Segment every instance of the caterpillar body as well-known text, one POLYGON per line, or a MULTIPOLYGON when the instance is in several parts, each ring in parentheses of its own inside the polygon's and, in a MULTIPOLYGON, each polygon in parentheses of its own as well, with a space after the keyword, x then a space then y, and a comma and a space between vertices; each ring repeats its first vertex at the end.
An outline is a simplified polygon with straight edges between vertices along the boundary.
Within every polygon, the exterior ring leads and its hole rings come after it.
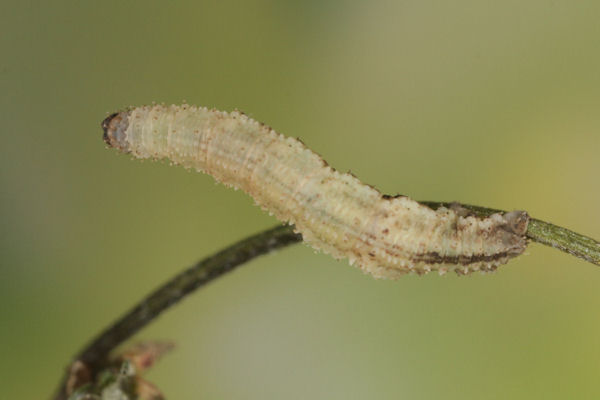
POLYGON ((337 259, 344 258, 377 278, 396 278, 411 271, 420 274, 435 270, 444 273, 450 269, 462 274, 478 271, 491 271, 524 251, 527 245, 526 231, 529 218, 527 212, 519 211, 482 217, 472 215, 459 205, 434 210, 405 196, 385 196, 374 188, 361 182, 351 174, 338 172, 298 140, 285 136, 237 111, 225 112, 188 105, 175 106, 154 105, 135 108, 113 114, 103 121, 104 139, 110 146, 138 158, 167 159, 176 164, 212 175, 216 180, 250 194, 257 204, 280 220, 292 224, 308 244, 331 255, 337 259))

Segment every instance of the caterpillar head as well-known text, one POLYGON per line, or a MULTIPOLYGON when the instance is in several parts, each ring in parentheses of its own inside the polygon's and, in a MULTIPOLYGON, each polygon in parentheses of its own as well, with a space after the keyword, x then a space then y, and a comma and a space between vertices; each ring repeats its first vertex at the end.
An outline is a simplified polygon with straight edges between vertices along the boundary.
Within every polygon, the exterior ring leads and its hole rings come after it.
POLYGON ((129 145, 127 140, 126 131, 128 124, 129 112, 121 112, 117 113, 113 113, 103 120, 101 125, 103 129, 103 139, 109 146, 126 153, 130 152, 129 145))

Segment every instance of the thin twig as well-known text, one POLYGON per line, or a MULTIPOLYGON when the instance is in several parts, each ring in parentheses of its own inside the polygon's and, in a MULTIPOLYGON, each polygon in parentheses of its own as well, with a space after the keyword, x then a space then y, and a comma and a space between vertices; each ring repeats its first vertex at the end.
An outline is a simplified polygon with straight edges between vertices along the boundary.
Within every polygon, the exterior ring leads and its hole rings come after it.
MULTIPOLYGON (((94 377, 108 362, 109 353, 143 327, 153 320, 165 310, 178 302, 193 291, 254 258, 302 240, 302 236, 293 232, 293 226, 278 226, 245 239, 199 262, 176 276, 150 294, 112 325, 106 329, 75 356, 73 361, 79 360, 84 363, 94 377)), ((68 375, 67 371, 54 398, 58 400, 65 400, 67 396, 65 386, 68 375)))
MULTIPOLYGON (((150 294, 116 322, 105 330, 78 354, 73 359, 84 362, 94 376, 107 363, 110 352, 146 325, 152 321, 165 310, 178 302, 198 288, 256 257, 301 241, 301 235, 294 233, 294 226, 278 226, 243 240, 199 262, 175 277, 150 294)), ((535 219, 530 219, 526 236, 533 241, 550 246, 600 266, 600 243, 593 239, 552 224, 535 219)), ((461 205, 481 216, 485 216, 504 211, 470 205, 461 205)), ((54 399, 59 400, 66 400, 65 385, 67 376, 65 376, 54 399)), ((423 201, 422 204, 434 209, 444 206, 450 207, 451 203, 423 201)))

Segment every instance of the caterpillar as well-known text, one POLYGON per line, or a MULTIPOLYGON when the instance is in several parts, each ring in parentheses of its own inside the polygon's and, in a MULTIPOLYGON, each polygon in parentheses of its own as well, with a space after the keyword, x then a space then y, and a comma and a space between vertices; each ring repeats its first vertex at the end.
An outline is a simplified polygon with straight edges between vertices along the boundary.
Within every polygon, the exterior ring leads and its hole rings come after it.
POLYGON ((291 223, 309 245, 338 259, 345 258, 376 278, 394 279, 411 272, 422 274, 435 270, 442 274, 450 270, 463 274, 491 271, 524 251, 528 243, 526 234, 529 217, 525 211, 513 211, 480 218, 458 204, 432 209, 405 196, 389 196, 360 181, 354 175, 339 172, 297 139, 287 137, 237 111, 227 112, 188 105, 154 105, 134 108, 112 114, 102 122, 103 139, 109 146, 142 159, 168 159, 174 164, 209 174, 223 184, 244 191, 254 199, 255 203, 283 222, 291 223))

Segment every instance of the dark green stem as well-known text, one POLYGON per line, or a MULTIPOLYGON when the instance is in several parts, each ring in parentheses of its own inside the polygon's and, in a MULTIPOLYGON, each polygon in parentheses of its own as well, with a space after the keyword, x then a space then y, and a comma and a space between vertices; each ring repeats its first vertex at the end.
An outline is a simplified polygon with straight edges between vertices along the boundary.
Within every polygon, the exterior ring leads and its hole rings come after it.
MULTIPOLYGON (((150 294, 112 325, 106 329, 75 356, 73 361, 78 360, 83 362, 90 371, 93 376, 103 368, 108 362, 109 353, 139 330, 152 321, 165 310, 178 302, 193 291, 254 258, 302 240, 301 235, 294 233, 293 226, 278 226, 243 240, 201 261, 176 276, 150 294)), ((65 383, 69 376, 65 375, 54 400, 65 400, 67 396, 65 390, 65 383)))
MULTIPOLYGON (((294 233, 294 226, 278 226, 243 240, 200 262, 181 273, 150 294, 114 324, 106 329, 74 358, 85 363, 94 376, 106 364, 111 351, 153 320, 166 309, 173 305, 198 288, 256 257, 303 240, 301 235, 294 233)), ((530 219, 526 235, 533 241, 550 246, 600 266, 600 243, 595 240, 555 225, 535 219, 530 219)), ((481 217, 504 211, 476 206, 460 204, 481 217)), ((425 201, 421 203, 433 209, 443 206, 450 207, 451 203, 425 201)), ((66 400, 65 387, 66 375, 54 400, 66 400)))

